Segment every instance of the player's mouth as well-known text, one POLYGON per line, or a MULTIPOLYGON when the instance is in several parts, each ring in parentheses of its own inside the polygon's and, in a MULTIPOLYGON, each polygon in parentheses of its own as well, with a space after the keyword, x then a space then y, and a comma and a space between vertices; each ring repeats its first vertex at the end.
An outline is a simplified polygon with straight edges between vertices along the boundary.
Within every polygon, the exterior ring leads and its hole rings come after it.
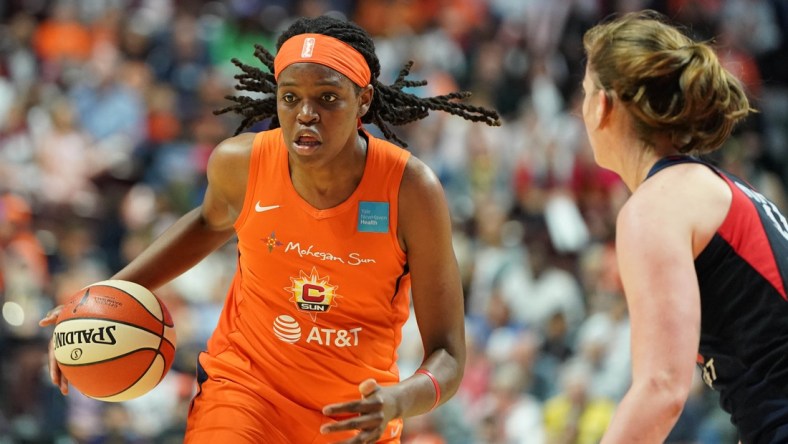
POLYGON ((317 134, 309 132, 305 132, 298 134, 294 142, 295 146, 300 149, 305 150, 310 150, 320 146, 322 142, 317 134))

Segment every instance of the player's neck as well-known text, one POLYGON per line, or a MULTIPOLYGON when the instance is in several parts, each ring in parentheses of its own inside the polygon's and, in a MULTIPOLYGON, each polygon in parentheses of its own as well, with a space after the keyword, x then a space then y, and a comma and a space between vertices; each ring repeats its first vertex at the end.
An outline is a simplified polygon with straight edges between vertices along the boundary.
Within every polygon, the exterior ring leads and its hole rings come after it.
POLYGON ((322 164, 306 164, 290 162, 290 174, 293 185, 300 196, 312 206, 319 209, 325 209, 335 207, 351 196, 362 180, 366 166, 367 150, 367 142, 364 137, 359 136, 355 146, 344 150, 329 162, 322 164))

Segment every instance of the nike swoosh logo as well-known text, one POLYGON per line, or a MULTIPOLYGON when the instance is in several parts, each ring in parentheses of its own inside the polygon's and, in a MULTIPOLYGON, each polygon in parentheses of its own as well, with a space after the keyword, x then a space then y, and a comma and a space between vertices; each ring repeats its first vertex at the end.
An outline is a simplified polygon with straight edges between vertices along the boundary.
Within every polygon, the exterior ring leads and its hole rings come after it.
POLYGON ((261 205, 259 201, 258 201, 255 206, 255 211, 259 213, 264 212, 271 210, 276 209, 280 207, 280 205, 262 206, 261 205))
POLYGON ((399 422, 395 427, 391 429, 390 436, 390 437, 394 437, 399 433, 401 426, 401 425, 399 422))

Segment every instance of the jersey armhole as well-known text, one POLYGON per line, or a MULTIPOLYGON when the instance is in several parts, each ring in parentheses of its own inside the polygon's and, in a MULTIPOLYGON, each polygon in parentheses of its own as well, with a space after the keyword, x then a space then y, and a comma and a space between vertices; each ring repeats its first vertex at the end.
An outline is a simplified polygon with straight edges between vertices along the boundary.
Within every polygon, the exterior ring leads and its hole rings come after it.
POLYGON ((409 151, 402 149, 402 151, 398 157, 398 167, 392 174, 390 180, 398 182, 398 186, 394 190, 394 198, 391 199, 392 204, 391 209, 391 217, 394 225, 391 231, 392 240, 395 250, 400 256, 402 260, 407 261, 407 254, 402 248, 399 241, 399 200, 401 196, 401 190, 404 173, 411 155, 409 151))
POLYGON ((237 232, 241 229, 247 219, 252 207, 256 193, 258 176, 259 176, 262 147, 264 143, 264 136, 266 132, 260 132, 254 137, 252 151, 250 156, 249 169, 247 173, 248 179, 243 206, 241 211, 233 226, 237 232))

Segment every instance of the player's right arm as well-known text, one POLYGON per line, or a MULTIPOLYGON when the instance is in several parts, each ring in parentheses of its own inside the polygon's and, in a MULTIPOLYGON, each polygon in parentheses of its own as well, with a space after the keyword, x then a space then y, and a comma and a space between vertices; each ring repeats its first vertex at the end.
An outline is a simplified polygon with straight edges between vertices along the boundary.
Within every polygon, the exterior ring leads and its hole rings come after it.
POLYGON ((679 417, 689 393, 694 372, 700 334, 700 294, 694 267, 693 226, 701 200, 682 188, 691 188, 681 181, 665 181, 675 167, 654 177, 633 195, 621 211, 617 220, 616 244, 619 266, 627 300, 631 327, 632 384, 619 406, 602 440, 604 444, 658 443, 664 441, 679 417))
POLYGON ((180 218, 136 258, 112 278, 135 282, 149 289, 154 290, 189 269, 209 254, 228 241, 234 234, 233 225, 243 206, 247 181, 250 157, 254 137, 254 133, 245 133, 226 140, 217 146, 209 160, 207 172, 208 184, 202 204, 180 218))
MULTIPOLYGON (((210 158, 207 169, 208 184, 202 204, 184 215, 171 226, 135 259, 111 278, 131 281, 153 290, 183 273, 229 240, 234 234, 233 225, 243 206, 254 134, 245 133, 225 140, 216 147, 210 158)), ((56 363, 50 342, 49 362, 50 376, 53 383, 58 386, 63 394, 68 393, 68 381, 62 376, 56 363)), ((62 308, 59 304, 38 323, 42 327, 55 324, 62 308)))

